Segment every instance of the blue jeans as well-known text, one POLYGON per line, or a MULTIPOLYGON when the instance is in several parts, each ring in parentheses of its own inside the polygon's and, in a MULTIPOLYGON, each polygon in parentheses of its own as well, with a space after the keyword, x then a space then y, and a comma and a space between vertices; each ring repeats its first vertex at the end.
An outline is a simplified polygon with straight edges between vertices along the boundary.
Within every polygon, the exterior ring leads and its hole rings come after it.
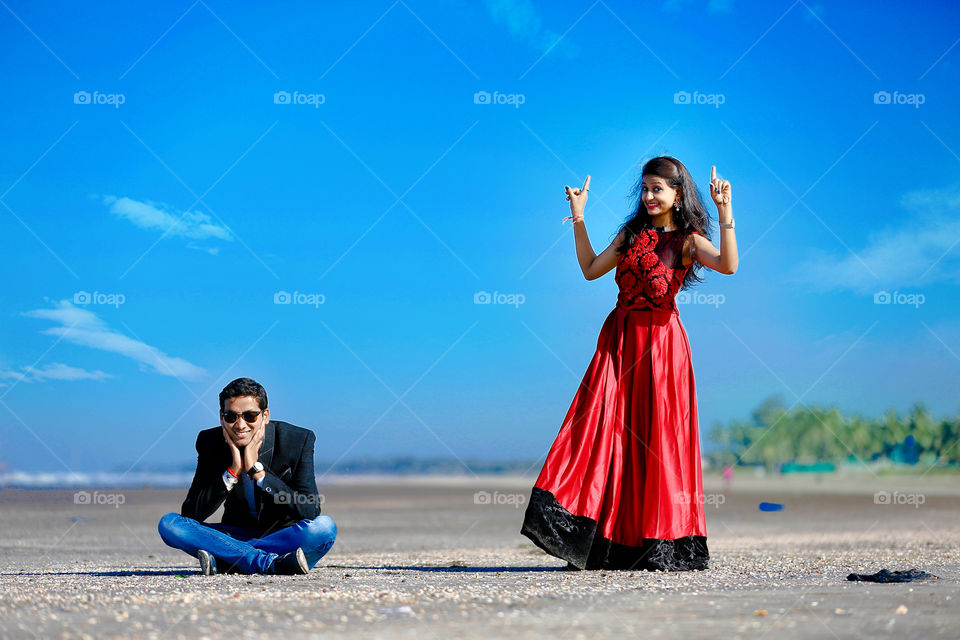
POLYGON ((218 571, 223 572, 231 570, 249 574, 256 573, 268 573, 275 558, 302 547, 310 569, 330 550, 336 537, 337 527, 330 517, 321 515, 314 519, 305 519, 293 525, 260 537, 258 532, 237 526, 201 522, 172 512, 164 515, 159 521, 158 528, 160 536, 167 545, 197 557, 199 549, 205 550, 214 556, 218 571))

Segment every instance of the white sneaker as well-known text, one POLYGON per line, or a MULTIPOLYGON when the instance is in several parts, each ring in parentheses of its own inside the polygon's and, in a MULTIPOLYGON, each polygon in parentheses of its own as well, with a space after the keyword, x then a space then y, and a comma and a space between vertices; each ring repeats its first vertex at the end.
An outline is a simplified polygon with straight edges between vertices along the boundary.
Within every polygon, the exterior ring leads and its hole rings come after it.
POLYGON ((210 553, 205 550, 198 550, 198 559, 200 563, 201 575, 215 575, 217 572, 216 563, 214 558, 210 553))

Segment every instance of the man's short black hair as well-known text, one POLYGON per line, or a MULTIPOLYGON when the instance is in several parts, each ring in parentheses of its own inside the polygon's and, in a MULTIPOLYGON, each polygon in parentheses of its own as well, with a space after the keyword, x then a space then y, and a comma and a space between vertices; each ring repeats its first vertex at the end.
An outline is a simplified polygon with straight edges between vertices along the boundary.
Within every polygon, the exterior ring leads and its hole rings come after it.
POLYGON ((253 379, 244 377, 235 379, 225 386, 219 395, 220 410, 224 411, 224 404, 226 400, 238 397, 247 396, 252 396, 256 398, 261 411, 268 409, 268 403, 266 391, 264 387, 253 379))

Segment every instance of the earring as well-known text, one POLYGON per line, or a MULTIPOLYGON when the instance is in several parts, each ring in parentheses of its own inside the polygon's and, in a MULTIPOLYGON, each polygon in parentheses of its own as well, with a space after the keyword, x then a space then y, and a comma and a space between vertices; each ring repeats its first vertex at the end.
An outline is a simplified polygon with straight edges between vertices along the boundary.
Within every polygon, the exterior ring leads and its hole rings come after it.
POLYGON ((681 209, 681 205, 679 201, 675 201, 673 206, 674 210, 674 211, 679 212, 681 209))

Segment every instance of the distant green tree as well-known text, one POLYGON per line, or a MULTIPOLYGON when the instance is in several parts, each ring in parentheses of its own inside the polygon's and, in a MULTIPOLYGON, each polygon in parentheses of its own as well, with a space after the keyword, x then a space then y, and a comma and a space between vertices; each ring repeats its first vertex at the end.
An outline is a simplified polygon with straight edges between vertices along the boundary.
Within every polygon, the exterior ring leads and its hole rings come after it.
POLYGON ((787 462, 807 463, 826 462, 838 463, 851 459, 866 462, 893 458, 895 453, 903 450, 903 442, 912 435, 924 463, 946 466, 960 464, 960 418, 935 420, 921 402, 913 405, 905 418, 899 417, 894 409, 889 409, 878 418, 872 419, 860 415, 844 416, 838 408, 804 407, 787 409, 779 394, 767 398, 751 412, 750 421, 731 421, 727 424, 715 423, 707 436, 713 446, 708 458, 715 465, 737 464, 746 465, 761 464, 772 470, 787 462))

